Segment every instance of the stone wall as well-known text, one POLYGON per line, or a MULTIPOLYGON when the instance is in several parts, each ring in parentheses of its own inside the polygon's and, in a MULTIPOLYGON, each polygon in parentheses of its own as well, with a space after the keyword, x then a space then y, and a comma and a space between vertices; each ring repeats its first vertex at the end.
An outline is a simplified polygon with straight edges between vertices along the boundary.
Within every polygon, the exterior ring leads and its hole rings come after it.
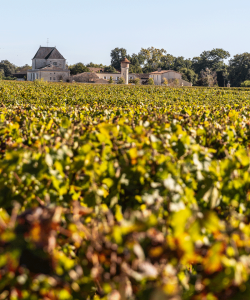
POLYGON ((56 66, 59 68, 65 69, 66 67, 66 60, 64 59, 33 59, 32 62, 32 70, 40 69, 41 68, 46 66, 50 64, 53 65, 55 65, 52 63, 54 63, 58 64, 56 66))

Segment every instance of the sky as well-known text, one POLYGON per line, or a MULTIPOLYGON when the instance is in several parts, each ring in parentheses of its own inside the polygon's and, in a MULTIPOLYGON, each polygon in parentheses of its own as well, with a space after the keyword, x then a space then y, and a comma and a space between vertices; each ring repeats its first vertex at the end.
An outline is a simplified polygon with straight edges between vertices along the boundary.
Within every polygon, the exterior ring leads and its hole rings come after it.
POLYGON ((55 46, 66 59, 68 64, 73 64, 79 62, 86 64, 90 62, 110 65, 110 53, 113 48, 120 47, 127 49, 128 54, 138 53, 142 47, 147 48, 152 46, 156 48, 164 48, 169 54, 191 58, 198 56, 205 50, 211 50, 215 48, 222 48, 230 53, 232 58, 235 54, 250 52, 250 39, 248 33, 250 26, 250 20, 249 16, 250 6, 250 0, 177 0, 129 0, 123 1, 113 0, 0 0, 0 61, 6 59, 18 66, 30 63, 40 45, 45 47, 49 38, 49 46, 55 46))

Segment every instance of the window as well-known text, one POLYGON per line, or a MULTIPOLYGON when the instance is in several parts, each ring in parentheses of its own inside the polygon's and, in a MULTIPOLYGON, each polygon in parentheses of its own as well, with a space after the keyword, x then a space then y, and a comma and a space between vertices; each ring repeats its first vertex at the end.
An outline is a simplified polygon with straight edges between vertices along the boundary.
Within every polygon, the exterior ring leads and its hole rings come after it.
POLYGON ((130 77, 130 80, 133 80, 133 77, 130 77))
POLYGON ((52 77, 50 77, 50 80, 52 80, 52 77))
POLYGON ((57 62, 53 62, 53 65, 57 65, 57 62))
POLYGON ((52 79, 55 80, 55 77, 52 79))
POLYGON ((106 75, 105 77, 104 75, 104 79, 107 79, 106 75))
POLYGON ((119 80, 119 77, 116 77, 116 80, 119 80))

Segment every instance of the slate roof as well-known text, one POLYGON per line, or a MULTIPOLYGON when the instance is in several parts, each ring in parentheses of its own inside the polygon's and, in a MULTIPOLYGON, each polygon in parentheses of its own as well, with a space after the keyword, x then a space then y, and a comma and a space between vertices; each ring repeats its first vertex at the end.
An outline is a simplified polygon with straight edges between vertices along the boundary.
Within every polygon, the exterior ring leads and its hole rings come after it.
POLYGON ((65 59, 55 47, 40 47, 35 55, 33 59, 65 59))

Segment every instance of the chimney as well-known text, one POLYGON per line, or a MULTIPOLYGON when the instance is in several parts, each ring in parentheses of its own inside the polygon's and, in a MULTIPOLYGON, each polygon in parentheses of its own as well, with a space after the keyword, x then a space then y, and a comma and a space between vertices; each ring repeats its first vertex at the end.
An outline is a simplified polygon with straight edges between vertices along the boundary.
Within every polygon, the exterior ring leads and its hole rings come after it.
POLYGON ((161 70, 161 68, 158 68, 157 71, 160 72, 161 70))

